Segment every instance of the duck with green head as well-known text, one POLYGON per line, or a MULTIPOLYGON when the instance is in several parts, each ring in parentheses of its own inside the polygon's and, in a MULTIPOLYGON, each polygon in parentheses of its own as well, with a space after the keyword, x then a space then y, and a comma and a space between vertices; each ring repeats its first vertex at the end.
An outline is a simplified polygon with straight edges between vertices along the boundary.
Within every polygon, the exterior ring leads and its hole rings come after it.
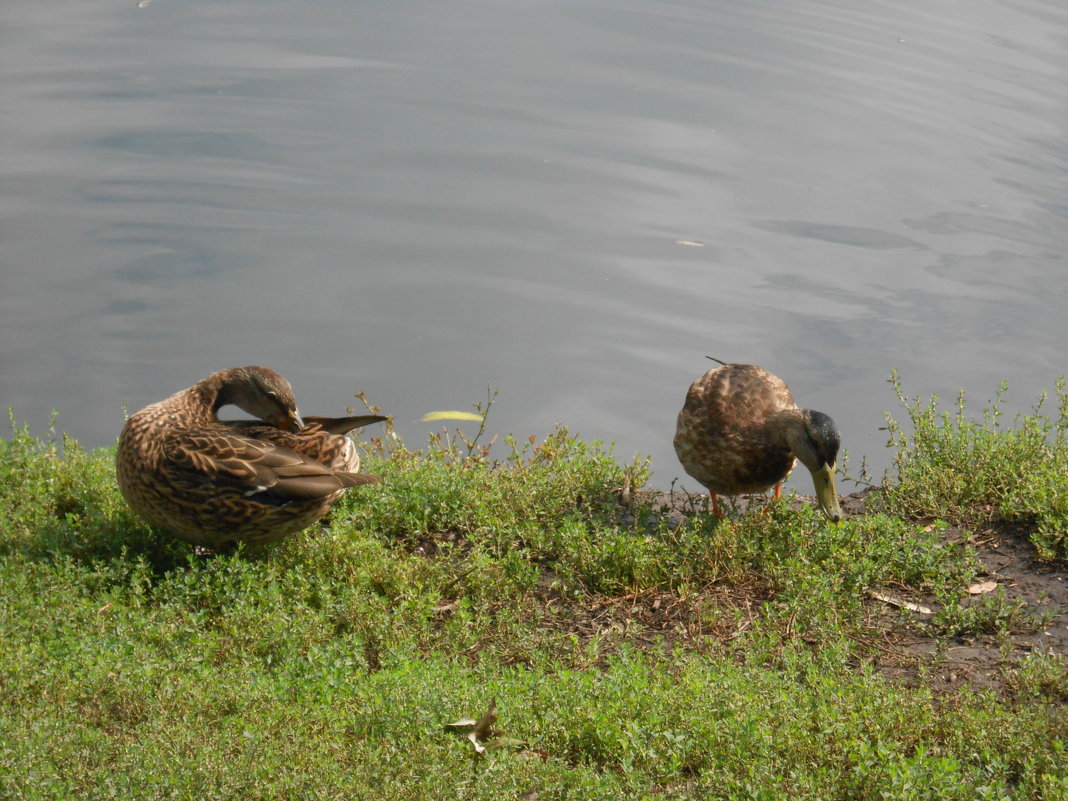
POLYGON ((838 522, 842 516, 834 480, 840 437, 833 420, 823 412, 798 408, 785 381, 759 366, 719 362, 720 366, 709 371, 691 385, 678 418, 674 446, 679 459, 687 473, 709 490, 715 516, 724 517, 716 496, 756 493, 775 487, 775 497, 780 497, 781 485, 798 460, 812 473, 818 505, 830 521, 838 522))

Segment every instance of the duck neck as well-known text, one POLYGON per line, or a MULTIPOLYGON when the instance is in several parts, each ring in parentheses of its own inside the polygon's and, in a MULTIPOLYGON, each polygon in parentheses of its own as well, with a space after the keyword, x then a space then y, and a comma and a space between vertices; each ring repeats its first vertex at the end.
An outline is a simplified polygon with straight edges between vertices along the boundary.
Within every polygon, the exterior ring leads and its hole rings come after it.
POLYGON ((227 370, 212 374, 186 391, 193 395, 197 401, 196 406, 203 411, 206 417, 212 420, 218 420, 218 409, 233 402, 230 396, 230 385, 227 374, 232 371, 227 370))
POLYGON ((794 408, 780 411, 768 417, 765 422, 765 426, 773 441, 777 444, 792 449, 792 434, 804 429, 804 410, 794 408))

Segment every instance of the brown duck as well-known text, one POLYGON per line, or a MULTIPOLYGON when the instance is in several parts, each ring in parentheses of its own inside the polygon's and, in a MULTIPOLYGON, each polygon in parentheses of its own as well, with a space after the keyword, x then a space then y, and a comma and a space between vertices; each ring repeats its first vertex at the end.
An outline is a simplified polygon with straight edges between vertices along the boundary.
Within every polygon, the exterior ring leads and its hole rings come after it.
POLYGON ((191 387, 142 409, 127 420, 119 439, 116 462, 119 487, 130 506, 148 522, 190 543, 218 548, 240 542, 261 543, 279 539, 303 529, 322 518, 348 487, 379 481, 377 477, 359 472, 360 460, 354 442, 344 434, 356 428, 387 419, 377 414, 338 418, 300 417, 289 382, 269 368, 250 366, 216 372, 191 387), (223 422, 216 413, 230 403, 257 417, 258 421, 223 422))
POLYGON ((678 418, 674 446, 679 459, 687 473, 709 490, 715 516, 723 517, 716 496, 763 492, 775 486, 775 497, 780 497, 782 483, 799 459, 812 474, 819 506, 830 520, 837 522, 842 517, 835 486, 834 476, 840 437, 834 422, 823 412, 798 408, 786 383, 759 366, 721 363, 692 384, 678 418))

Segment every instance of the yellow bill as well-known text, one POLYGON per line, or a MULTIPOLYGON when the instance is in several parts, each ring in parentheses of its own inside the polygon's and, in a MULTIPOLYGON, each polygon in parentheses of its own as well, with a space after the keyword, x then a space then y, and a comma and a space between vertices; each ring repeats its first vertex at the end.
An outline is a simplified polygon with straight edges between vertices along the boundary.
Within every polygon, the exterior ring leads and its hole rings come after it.
POLYGON ((835 474, 835 466, 824 464, 820 470, 812 473, 819 506, 827 518, 836 523, 843 519, 836 490, 834 478, 835 474))

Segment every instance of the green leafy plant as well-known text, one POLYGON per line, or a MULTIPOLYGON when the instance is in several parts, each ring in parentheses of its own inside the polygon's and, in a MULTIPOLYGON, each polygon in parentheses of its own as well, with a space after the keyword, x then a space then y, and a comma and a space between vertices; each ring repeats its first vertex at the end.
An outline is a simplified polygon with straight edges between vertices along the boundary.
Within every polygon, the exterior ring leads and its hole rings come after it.
MULTIPOLYGON (((886 511, 831 525, 809 506, 794 510, 785 500, 721 521, 697 510, 681 519, 663 514, 643 491, 647 463, 617 464, 609 448, 580 441, 565 430, 486 443, 457 431, 436 433, 416 451, 387 434, 366 444, 368 466, 385 480, 339 503, 330 524, 264 549, 207 556, 151 530, 128 512, 115 486, 111 450, 88 452, 52 432, 40 439, 17 425, 0 446, 0 795, 13 799, 466 798, 661 798, 1018 798, 1056 798, 1068 783, 1062 671, 1053 656, 1027 658, 1006 677, 1007 695, 967 692, 941 699, 921 680, 901 682, 881 673, 877 663, 892 650, 895 618, 871 598, 874 590, 958 599, 978 571, 973 547, 948 540, 942 524, 922 525, 886 511), (471 741, 442 730, 462 712, 483 718, 458 726, 471 741)), ((986 612, 996 626, 1027 622, 1009 596, 986 612)))
POLYGON ((939 411, 937 396, 926 402, 905 397, 896 370, 889 379, 912 427, 911 433, 888 413, 889 445, 898 449, 883 493, 889 512, 912 517, 949 519, 964 522, 1004 522, 1034 525, 1034 543, 1045 559, 1068 557, 1068 426, 1068 398, 1063 377, 1056 381, 1057 414, 1053 419, 1042 412, 1048 396, 1042 395, 1030 414, 1018 415, 1011 424, 1004 423, 1002 408, 1007 387, 1003 382, 993 401, 976 420, 967 414, 963 392, 958 395, 955 412, 939 411))
POLYGON ((954 593, 947 599, 944 607, 934 616, 932 623, 940 633, 951 636, 992 634, 1004 637, 1015 631, 1034 632, 1049 624, 1051 613, 1037 613, 1030 609, 1025 602, 1011 597, 1000 587, 996 592, 973 599, 968 599, 961 593, 954 593))

